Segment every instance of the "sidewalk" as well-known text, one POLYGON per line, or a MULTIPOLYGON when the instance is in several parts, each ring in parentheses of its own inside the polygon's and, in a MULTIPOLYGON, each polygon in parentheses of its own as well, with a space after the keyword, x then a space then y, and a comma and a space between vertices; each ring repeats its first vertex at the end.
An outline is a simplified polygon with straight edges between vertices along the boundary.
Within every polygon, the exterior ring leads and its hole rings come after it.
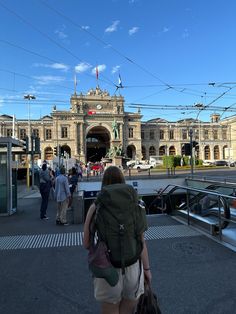
MULTIPOLYGON (((37 193, 27 193, 22 187, 21 196, 18 200, 18 212, 10 217, 0 217, 0 263, 2 270, 0 276, 0 314, 7 314, 78 314, 99 313, 99 306, 94 299, 93 294, 92 278, 88 271, 86 250, 82 247, 83 225, 55 226, 55 214, 56 208, 54 200, 49 202, 48 215, 52 218, 47 221, 40 221, 39 216, 40 196, 36 197, 37 193)), ((146 234, 147 241, 153 278, 153 289, 158 295, 162 314, 231 314, 236 313, 236 287, 235 283, 236 273, 236 253, 224 247, 190 227, 178 222, 170 216, 162 215, 148 216, 149 229, 146 234)))

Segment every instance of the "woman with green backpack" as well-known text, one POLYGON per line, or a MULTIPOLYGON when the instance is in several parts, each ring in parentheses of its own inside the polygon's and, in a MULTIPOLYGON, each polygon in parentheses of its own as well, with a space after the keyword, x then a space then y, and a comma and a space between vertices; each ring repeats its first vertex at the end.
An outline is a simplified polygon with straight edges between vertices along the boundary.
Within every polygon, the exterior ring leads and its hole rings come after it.
POLYGON ((95 226, 98 240, 104 242, 107 246, 111 263, 118 273, 117 280, 114 284, 110 285, 108 280, 104 277, 94 275, 94 292, 96 300, 101 302, 101 314, 132 314, 140 297, 144 292, 144 278, 149 284, 151 281, 151 274, 147 249, 144 237, 144 232, 147 228, 146 216, 145 209, 138 204, 138 198, 137 193, 131 185, 125 184, 125 179, 120 169, 115 166, 110 166, 104 172, 101 191, 98 195, 96 200, 89 208, 84 226, 84 245, 86 249, 90 249, 91 245, 91 230, 90 226, 92 221, 95 226))

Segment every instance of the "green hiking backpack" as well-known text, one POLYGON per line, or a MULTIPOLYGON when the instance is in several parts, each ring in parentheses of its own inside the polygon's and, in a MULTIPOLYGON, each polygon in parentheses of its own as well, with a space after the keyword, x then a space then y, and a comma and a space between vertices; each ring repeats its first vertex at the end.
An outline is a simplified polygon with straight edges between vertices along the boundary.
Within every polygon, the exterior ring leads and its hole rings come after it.
POLYGON ((137 193, 131 185, 125 184, 113 184, 103 187, 97 198, 95 203, 97 208, 95 222, 99 240, 100 239, 106 243, 109 251, 111 261, 114 267, 123 268, 129 266, 136 262, 140 257, 143 247, 141 235, 147 228, 145 208, 138 206, 138 200, 137 193))

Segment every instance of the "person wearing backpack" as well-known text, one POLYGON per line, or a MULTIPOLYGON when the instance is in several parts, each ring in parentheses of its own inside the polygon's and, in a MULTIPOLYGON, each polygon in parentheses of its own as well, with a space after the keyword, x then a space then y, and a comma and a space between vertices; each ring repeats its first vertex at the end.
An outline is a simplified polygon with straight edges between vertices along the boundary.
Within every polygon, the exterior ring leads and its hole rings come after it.
POLYGON ((108 248, 111 262, 113 266, 117 269, 119 277, 118 283, 114 286, 110 286, 108 282, 102 278, 94 278, 94 292, 96 300, 101 302, 101 314, 131 314, 133 313, 139 298, 144 292, 144 277, 147 282, 151 283, 151 274, 147 249, 144 237, 144 232, 147 228, 145 209, 138 205, 138 198, 137 193, 133 187, 125 183, 125 179, 120 169, 115 166, 110 166, 104 172, 101 191, 98 195, 96 200, 90 207, 87 214, 84 226, 84 247, 89 250, 90 244, 90 223, 95 217, 95 225, 97 230, 98 238, 105 242, 108 248))

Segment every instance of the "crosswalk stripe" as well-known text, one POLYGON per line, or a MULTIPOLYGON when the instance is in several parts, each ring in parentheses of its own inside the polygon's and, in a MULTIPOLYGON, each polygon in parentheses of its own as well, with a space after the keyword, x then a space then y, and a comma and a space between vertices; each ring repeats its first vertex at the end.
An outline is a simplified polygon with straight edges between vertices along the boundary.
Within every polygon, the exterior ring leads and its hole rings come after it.
MULTIPOLYGON (((0 237, 0 251, 7 250, 30 249, 41 248, 66 247, 81 246, 83 243, 83 232, 69 232, 71 233, 49 234, 28 235, 24 235, 6 236, 0 237)), ((145 233, 145 239, 149 240, 184 237, 198 236, 201 234, 187 226, 183 225, 170 225, 168 226, 151 226, 145 233)))

